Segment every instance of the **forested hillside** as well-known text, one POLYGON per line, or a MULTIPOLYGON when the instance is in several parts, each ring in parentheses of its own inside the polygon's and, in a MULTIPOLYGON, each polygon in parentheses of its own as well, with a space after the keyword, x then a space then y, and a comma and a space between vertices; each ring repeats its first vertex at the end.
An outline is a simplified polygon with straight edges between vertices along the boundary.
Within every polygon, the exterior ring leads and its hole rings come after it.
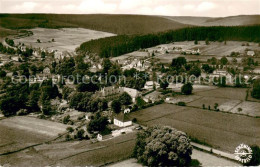
POLYGON ((75 27, 79 27, 84 28, 101 31, 110 32, 116 34, 145 34, 152 33, 181 28, 188 27, 188 25, 177 22, 164 18, 156 16, 134 15, 119 15, 97 14, 82 15, 66 14, 0 14, 0 26, 9 29, 27 29, 39 27, 46 28, 52 28, 75 27))
POLYGON ((253 26, 244 26, 224 27, 220 26, 216 27, 194 27, 175 30, 155 34, 141 35, 132 35, 130 36, 122 35, 104 38, 83 43, 78 50, 79 51, 84 53, 88 52, 93 53, 97 53, 101 57, 115 57, 127 53, 138 50, 141 48, 146 48, 158 45, 172 42, 177 41, 205 40, 207 39, 211 41, 222 41, 226 40, 243 41, 249 41, 260 42, 260 25, 253 26))

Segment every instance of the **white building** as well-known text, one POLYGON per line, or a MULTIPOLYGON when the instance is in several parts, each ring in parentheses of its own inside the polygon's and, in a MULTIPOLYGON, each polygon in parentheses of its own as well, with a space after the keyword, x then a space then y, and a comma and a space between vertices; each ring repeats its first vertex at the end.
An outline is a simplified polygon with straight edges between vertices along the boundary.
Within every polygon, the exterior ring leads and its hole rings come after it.
POLYGON ((140 95, 140 92, 137 90, 132 88, 122 87, 123 91, 124 92, 128 93, 132 98, 133 103, 135 103, 136 98, 140 95))
POLYGON ((117 115, 114 119, 114 125, 121 127, 125 127, 130 126, 132 125, 132 121, 130 119, 127 115, 128 114, 121 113, 117 115))
POLYGON ((154 85, 156 89, 160 87, 160 86, 157 82, 151 81, 147 81, 144 86, 144 89, 148 90, 153 89, 153 87, 154 85))
POLYGON ((254 56, 255 54, 255 52, 253 51, 247 51, 247 55, 250 56, 254 56))

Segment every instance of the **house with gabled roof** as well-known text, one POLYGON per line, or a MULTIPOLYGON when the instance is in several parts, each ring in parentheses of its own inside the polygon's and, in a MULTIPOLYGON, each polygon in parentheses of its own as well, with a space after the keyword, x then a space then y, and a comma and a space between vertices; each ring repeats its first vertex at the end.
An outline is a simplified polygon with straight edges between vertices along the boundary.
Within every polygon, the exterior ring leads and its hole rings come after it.
POLYGON ((128 115, 121 112, 122 113, 120 113, 114 117, 114 125, 121 127, 125 127, 130 126, 132 125, 132 121, 128 116, 128 115))

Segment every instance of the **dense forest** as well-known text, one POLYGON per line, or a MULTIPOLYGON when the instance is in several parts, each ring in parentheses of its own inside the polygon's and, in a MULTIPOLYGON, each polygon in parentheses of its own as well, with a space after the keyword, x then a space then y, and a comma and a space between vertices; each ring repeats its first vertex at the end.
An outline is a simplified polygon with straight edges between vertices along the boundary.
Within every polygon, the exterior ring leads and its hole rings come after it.
POLYGON ((79 51, 84 53, 88 52, 93 53, 97 53, 101 57, 115 57, 127 53, 141 49, 156 46, 156 45, 168 43, 178 41, 206 40, 213 41, 224 41, 228 40, 241 41, 249 41, 260 42, 260 25, 255 25, 253 26, 240 26, 226 27, 222 26, 210 27, 192 27, 175 30, 164 32, 152 34, 142 35, 132 35, 128 36, 126 35, 122 35, 105 38, 89 41, 82 44, 78 50, 79 51))

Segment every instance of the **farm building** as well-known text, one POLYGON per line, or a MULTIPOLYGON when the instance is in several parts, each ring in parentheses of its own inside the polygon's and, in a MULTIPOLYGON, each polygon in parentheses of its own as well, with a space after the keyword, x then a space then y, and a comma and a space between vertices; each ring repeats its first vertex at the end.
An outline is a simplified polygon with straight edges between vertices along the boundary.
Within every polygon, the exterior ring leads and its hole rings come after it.
POLYGON ((255 52, 253 51, 247 51, 247 55, 250 56, 254 56, 255 54, 255 52))
POLYGON ((148 94, 143 97, 143 100, 148 103, 150 102, 153 103, 162 99, 161 93, 157 91, 155 91, 153 92, 148 94))
POLYGON ((97 136, 97 140, 100 141, 108 140, 108 139, 112 138, 112 135, 111 134, 107 135, 98 134, 97 136))
POLYGON ((260 67, 256 68, 253 70, 253 73, 258 74, 260 74, 260 67))
POLYGON ((132 125, 132 121, 131 120, 127 115, 128 114, 121 113, 117 115, 114 119, 114 125, 121 127, 125 127, 130 126, 132 125))
POLYGON ((144 89, 149 90, 153 89, 154 84, 157 90, 158 87, 159 88, 160 85, 156 82, 152 81, 147 81, 144 86, 144 89))
POLYGON ((122 87, 123 91, 127 93, 132 97, 132 101, 135 102, 136 98, 140 95, 140 92, 137 90, 132 88, 122 87))

